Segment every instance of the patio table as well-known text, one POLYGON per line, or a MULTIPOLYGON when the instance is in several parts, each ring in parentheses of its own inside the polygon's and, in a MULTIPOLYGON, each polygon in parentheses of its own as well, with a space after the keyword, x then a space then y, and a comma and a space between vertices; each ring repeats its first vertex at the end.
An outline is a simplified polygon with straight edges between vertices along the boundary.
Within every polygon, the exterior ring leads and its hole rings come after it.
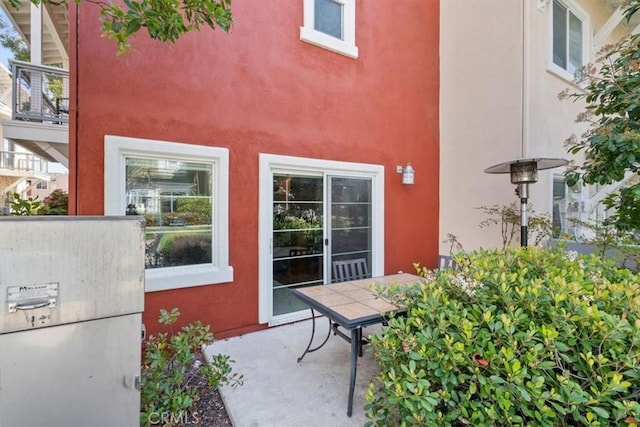
POLYGON ((347 415, 352 416, 353 397, 356 377, 358 355, 362 356, 362 346, 368 342, 362 337, 362 328, 368 326, 384 322, 391 313, 397 312, 401 309, 390 302, 376 296, 373 291, 378 286, 388 286, 392 284, 405 285, 415 284, 421 281, 419 276, 403 273, 331 284, 290 289, 292 293, 311 307, 312 319, 312 331, 309 343, 303 354, 297 359, 300 363, 306 354, 320 349, 328 340, 332 331, 351 344, 351 358, 349 390, 347 415), (315 332, 316 311, 327 317, 331 324, 328 335, 321 344, 312 349, 311 347, 315 332), (337 328, 341 327, 350 332, 349 336, 337 328))

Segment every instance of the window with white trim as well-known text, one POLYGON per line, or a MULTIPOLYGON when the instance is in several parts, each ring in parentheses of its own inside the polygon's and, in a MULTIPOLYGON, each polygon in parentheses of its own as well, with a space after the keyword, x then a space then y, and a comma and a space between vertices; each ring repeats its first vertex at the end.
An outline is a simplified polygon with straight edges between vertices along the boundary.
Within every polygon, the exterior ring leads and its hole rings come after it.
POLYGON ((558 72, 568 79, 573 79, 582 66, 586 63, 586 56, 588 52, 588 32, 587 28, 588 22, 588 15, 573 2, 565 0, 553 0, 552 15, 552 57, 551 66, 554 71, 558 72))
POLYGON ((146 277, 146 291, 155 291, 228 282, 233 281, 233 270, 228 261, 228 150, 224 148, 200 146, 173 142, 141 139, 106 135, 105 140, 105 215, 141 215, 145 220, 146 251, 145 255, 146 277))
POLYGON ((355 43, 355 0, 303 0, 303 25, 300 29, 300 36, 301 40, 352 58, 358 58, 358 49, 355 43))

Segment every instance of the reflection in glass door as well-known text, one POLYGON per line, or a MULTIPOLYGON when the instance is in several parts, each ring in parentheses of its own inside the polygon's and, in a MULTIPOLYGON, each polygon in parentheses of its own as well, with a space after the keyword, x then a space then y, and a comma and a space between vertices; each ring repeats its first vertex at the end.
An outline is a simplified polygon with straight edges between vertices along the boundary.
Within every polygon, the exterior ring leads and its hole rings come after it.
POLYGON ((290 293, 289 289, 295 287, 320 284, 324 282, 323 271, 323 176, 300 176, 285 174, 273 174, 273 181, 273 294, 272 315, 276 316, 305 309, 307 307, 290 293))
MULTIPOLYGON (((329 229, 331 230, 330 247, 331 254, 330 258, 331 262, 338 261, 364 258, 366 260, 367 270, 371 272, 372 258, 372 182, 370 178, 359 178, 329 177, 330 193, 330 206, 331 212, 329 229)), ((336 282, 333 276, 331 282, 336 282)))
POLYGON ((288 291, 292 288, 333 282, 331 275, 331 261, 364 258, 370 272, 372 259, 372 178, 361 178, 326 176, 317 176, 276 173, 273 177, 273 196, 272 275, 273 279, 272 302, 272 317, 302 310, 308 308, 288 291), (331 231, 325 237, 324 229, 331 231))

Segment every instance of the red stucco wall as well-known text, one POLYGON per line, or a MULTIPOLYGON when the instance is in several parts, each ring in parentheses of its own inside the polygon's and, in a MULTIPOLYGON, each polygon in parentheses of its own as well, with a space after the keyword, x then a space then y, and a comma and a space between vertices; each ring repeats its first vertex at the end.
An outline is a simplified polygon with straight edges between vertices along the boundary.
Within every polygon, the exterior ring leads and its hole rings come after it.
POLYGON ((302 19, 302 0, 272 1, 233 0, 235 24, 230 35, 206 29, 171 45, 158 44, 141 35, 134 40, 135 52, 117 57, 115 43, 100 37, 97 6, 84 2, 78 7, 77 46, 77 71, 71 65, 72 80, 77 86, 77 121, 71 121, 71 150, 75 159, 71 176, 77 178, 77 188, 71 190, 80 215, 103 213, 103 140, 107 134, 225 147, 230 150, 230 262, 235 272, 235 282, 147 294, 145 318, 147 325, 154 324, 159 308, 180 307, 184 321, 201 320, 212 325, 221 337, 258 329, 258 152, 385 165, 385 272, 412 271, 412 261, 435 265, 438 248, 438 60, 439 6, 437 0, 358 0, 356 8, 356 41, 360 57, 354 60, 298 40, 302 19), (394 167, 411 161, 416 171, 416 184, 404 186, 394 167))

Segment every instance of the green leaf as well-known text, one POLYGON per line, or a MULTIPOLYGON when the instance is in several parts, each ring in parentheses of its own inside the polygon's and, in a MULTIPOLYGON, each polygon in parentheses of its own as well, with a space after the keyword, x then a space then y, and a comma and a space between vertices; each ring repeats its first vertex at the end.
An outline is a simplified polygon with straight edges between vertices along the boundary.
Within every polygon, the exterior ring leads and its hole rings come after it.
POLYGON ((495 384, 504 384, 505 382, 505 380, 500 377, 496 375, 492 375, 491 377, 490 375, 490 380, 495 384))
POLYGON ((131 18, 127 24, 127 27, 126 32, 129 34, 133 34, 137 32, 141 27, 141 23, 139 19, 135 18, 131 18))
POLYGON ((592 406, 591 406, 588 408, 594 411, 598 416, 602 418, 609 419, 609 412, 604 409, 600 407, 592 406))
POLYGON ((522 387, 516 386, 516 391, 517 389, 520 395, 525 401, 529 402, 533 399, 531 399, 531 395, 522 387))

